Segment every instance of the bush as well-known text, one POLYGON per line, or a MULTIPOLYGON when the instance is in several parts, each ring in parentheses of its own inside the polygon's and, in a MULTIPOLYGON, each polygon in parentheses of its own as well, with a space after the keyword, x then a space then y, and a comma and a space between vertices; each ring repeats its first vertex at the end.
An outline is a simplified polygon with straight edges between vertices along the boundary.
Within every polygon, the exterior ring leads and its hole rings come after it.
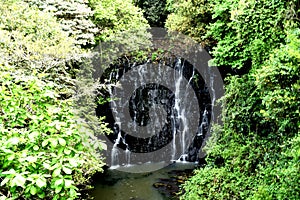
POLYGON ((280 49, 273 52, 268 60, 263 63, 263 67, 241 77, 230 77, 225 98, 227 104, 224 116, 224 126, 222 130, 214 133, 207 148, 208 156, 208 166, 197 171, 195 176, 185 183, 184 188, 186 192, 181 199, 287 199, 298 199, 300 190, 299 183, 300 177, 299 173, 300 167, 299 161, 300 155, 299 130, 300 126, 299 119, 300 95, 299 91, 300 85, 298 74, 300 69, 300 30, 296 29, 288 33, 286 45, 281 45, 280 49))
MULTIPOLYGON (((67 36, 69 35, 61 30, 60 25, 52 15, 33 8, 21 1, 7 0, 1 2, 0 9, 1 14, 0 21, 0 116, 0 199, 72 199, 79 198, 81 190, 88 188, 89 178, 97 171, 101 171, 103 164, 99 151, 102 146, 95 137, 95 130, 85 122, 90 113, 86 111, 94 107, 77 109, 76 104, 77 97, 75 92, 76 86, 91 82, 90 80, 75 80, 74 78, 85 71, 89 71, 88 66, 83 70, 78 70, 78 66, 74 66, 75 63, 81 62, 85 54, 82 50, 75 46, 75 40, 67 36), (80 119, 82 115, 86 117, 80 119)), ((98 121, 92 120, 103 132, 108 131, 105 125, 98 121)), ((90 106, 94 96, 87 96, 84 100, 90 106)))
POLYGON ((241 0, 213 0, 213 17, 214 22, 209 26, 208 37, 212 37, 217 43, 213 50, 214 62, 216 66, 229 66, 234 68, 251 67, 258 67, 266 60, 271 52, 285 42, 285 23, 292 18, 286 14, 290 11, 291 5, 297 1, 287 1, 283 0, 273 1, 259 1, 251 0, 247 1, 241 0))
POLYGON ((189 1, 183 0, 179 0, 172 3, 172 10, 171 8, 172 13, 168 17, 166 23, 166 27, 170 30, 180 32, 187 35, 191 37, 204 46, 208 45, 210 46, 215 42, 212 40, 204 37, 208 30, 209 23, 212 23, 212 5, 211 1, 199 0, 189 1))
POLYGON ((55 91, 55 85, 50 82, 46 83, 33 76, 27 76, 6 66, 1 65, 1 87, 0 100, 1 114, 0 149, 1 195, 11 199, 18 199, 22 197, 26 199, 74 199, 79 196, 79 187, 87 183, 87 178, 96 171, 101 171, 101 165, 100 157, 92 152, 89 143, 88 136, 81 132, 76 124, 76 120, 70 106, 71 100, 57 100, 58 95, 55 91))
MULTIPOLYGON (((131 32, 127 35, 132 39, 139 40, 143 41, 141 37, 149 26, 140 9, 134 6, 131 0, 118 0, 114 1, 108 0, 89 0, 90 7, 93 9, 94 13, 93 21, 96 24, 100 31, 96 39, 98 42, 109 41, 118 41, 120 35, 124 35, 124 32, 131 32), (137 38, 133 37, 137 35, 137 38)), ((138 42, 135 43, 139 44, 138 42)))
POLYGON ((270 53, 285 41, 285 28, 291 20, 297 18, 299 6, 296 1, 286 1, 282 0, 274 1, 259 1, 251 0, 247 1, 241 0, 214 0, 210 1, 202 0, 179 0, 173 2, 172 9, 172 13, 168 16, 166 27, 171 30, 178 31, 190 36, 203 45, 208 47, 209 51, 213 46, 212 53, 214 66, 226 66, 234 68, 245 68, 257 67, 263 63, 268 57, 270 53))

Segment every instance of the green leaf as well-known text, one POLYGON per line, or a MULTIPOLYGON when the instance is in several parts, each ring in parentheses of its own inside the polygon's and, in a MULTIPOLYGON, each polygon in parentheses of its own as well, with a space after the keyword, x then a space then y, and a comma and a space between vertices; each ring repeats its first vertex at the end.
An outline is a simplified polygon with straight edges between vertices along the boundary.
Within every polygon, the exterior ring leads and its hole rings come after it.
POLYGON ((13 145, 17 145, 19 142, 20 141, 18 137, 12 137, 14 138, 10 138, 8 141, 8 143, 12 144, 13 145))
POLYGON ((13 169, 8 170, 10 171, 5 171, 0 174, 16 174, 16 171, 13 169))
POLYGON ((50 164, 49 164, 45 162, 44 161, 43 166, 45 169, 50 169, 51 168, 50 164))
POLYGON ((49 140, 47 139, 48 140, 44 140, 42 143, 42 147, 44 147, 48 144, 49 140))
POLYGON ((62 190, 62 186, 59 186, 55 188, 55 193, 57 194, 62 190))
POLYGON ((59 199, 59 195, 57 193, 57 196, 56 194, 52 200, 58 200, 59 199))
POLYGON ((61 173, 61 168, 58 168, 54 170, 52 174, 53 177, 56 177, 60 175, 61 173))
POLYGON ((39 148, 36 144, 33 148, 35 151, 39 150, 39 148))
POLYGON ((67 145, 66 144, 66 141, 62 138, 58 138, 59 144, 63 146, 67 145))
POLYGON ((32 162, 33 163, 37 161, 37 157, 33 156, 28 156, 27 158, 26 156, 26 160, 29 162, 32 162))
POLYGON ((64 152, 67 156, 68 155, 72 152, 71 151, 70 149, 66 149, 65 147, 64 152))
POLYGON ((69 162, 73 167, 77 167, 79 163, 79 161, 73 158, 71 158, 70 157, 69 162))
POLYGON ((71 180, 65 179, 65 188, 70 188, 74 182, 71 180))
POLYGON ((15 154, 12 154, 8 156, 7 159, 7 160, 12 161, 10 160, 14 160, 15 156, 15 154))
POLYGON ((68 174, 72 174, 72 170, 66 167, 64 167, 62 168, 65 173, 68 174))
POLYGON ((50 141, 53 147, 56 147, 58 144, 58 140, 56 138, 52 138, 51 140, 50 138, 50 141))
POLYGON ((11 179, 7 177, 5 178, 4 179, 1 183, 0 186, 3 186, 11 179))
POLYGON ((73 197, 77 196, 77 191, 76 193, 75 189, 71 188, 73 189, 70 189, 70 196, 73 197))
POLYGON ((106 151, 107 149, 107 145, 103 142, 99 142, 101 146, 102 149, 106 151))
POLYGON ((34 195, 38 192, 37 191, 36 187, 32 186, 31 185, 30 192, 33 196, 34 195))
POLYGON ((45 194, 44 192, 40 193, 38 195, 39 198, 44 199, 46 195, 45 194))
POLYGON ((56 180, 54 184, 55 186, 56 187, 60 185, 63 185, 64 179, 60 179, 56 180))
POLYGON ((39 178, 38 180, 37 178, 36 185, 41 188, 47 185, 46 179, 44 178, 39 178))
POLYGON ((17 174, 13 180, 12 179, 13 185, 19 186, 24 188, 25 186, 26 179, 20 174, 17 174))

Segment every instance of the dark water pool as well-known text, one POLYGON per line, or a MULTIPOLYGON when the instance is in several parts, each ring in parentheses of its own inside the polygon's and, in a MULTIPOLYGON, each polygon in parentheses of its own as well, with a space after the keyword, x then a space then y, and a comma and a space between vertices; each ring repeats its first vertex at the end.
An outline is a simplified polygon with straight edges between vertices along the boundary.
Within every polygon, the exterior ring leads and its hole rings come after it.
MULTIPOLYGON (((175 163, 166 167, 152 172, 142 173, 130 173, 121 171, 114 169, 115 170, 108 169, 102 174, 94 178, 95 182, 94 184, 95 188, 92 192, 92 196, 97 200, 162 200, 179 199, 175 197, 167 194, 170 193, 175 192, 174 187, 170 186, 175 183, 183 182, 184 181, 173 177, 176 176, 181 177, 180 173, 187 170, 191 171, 196 166, 192 163, 175 163), (167 185, 171 179, 174 182, 168 185, 167 185)), ((158 167, 154 164, 148 163, 147 166, 142 166, 149 169, 158 167)), ((138 171, 141 166, 129 166, 132 168, 128 171, 138 171)))

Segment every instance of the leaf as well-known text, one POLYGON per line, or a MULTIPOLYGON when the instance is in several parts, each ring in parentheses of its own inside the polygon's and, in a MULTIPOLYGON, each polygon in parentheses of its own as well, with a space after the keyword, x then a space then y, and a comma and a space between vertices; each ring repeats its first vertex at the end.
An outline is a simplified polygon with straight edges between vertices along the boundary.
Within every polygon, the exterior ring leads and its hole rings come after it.
POLYGON ((63 146, 67 145, 66 144, 66 141, 62 138, 58 138, 59 144, 63 146))
POLYGON ((76 193, 75 189, 71 188, 73 189, 70 189, 70 195, 71 197, 75 197, 77 195, 77 191, 76 193))
POLYGON ((26 156, 26 160, 31 163, 33 163, 37 161, 37 157, 32 156, 28 156, 27 158, 26 156))
POLYGON ((7 159, 9 161, 13 160, 15 158, 15 154, 12 154, 8 156, 7 159))
POLYGON ((26 179, 20 174, 17 174, 13 180, 12 179, 13 185, 19 186, 24 188, 25 186, 26 179))
POLYGON ((38 180, 37 178, 36 185, 41 188, 47 185, 46 179, 42 178, 39 178, 38 180))
POLYGON ((60 185, 63 185, 64 179, 60 179, 56 180, 54 184, 55 186, 56 187, 60 185))
POLYGON ((5 178, 4 179, 1 183, 0 186, 3 186, 11 179, 7 177, 5 178))
POLYGON ((65 179, 65 188, 70 188, 73 183, 75 183, 71 180, 69 180, 65 179))
POLYGON ((69 149, 64 149, 64 153, 67 155, 69 155, 71 152, 71 150, 69 149))
POLYGON ((13 145, 17 145, 19 142, 19 138, 17 137, 13 137, 9 139, 8 142, 9 143, 13 145))
POLYGON ((0 174, 16 174, 16 171, 13 169, 8 170, 10 171, 5 171, 0 174))
POLYGON ((62 186, 59 186, 55 188, 55 193, 59 193, 62 189, 62 186))
POLYGON ((36 144, 33 148, 36 152, 39 148, 36 144))
POLYGON ((49 140, 47 139, 48 140, 44 140, 42 143, 42 147, 44 147, 48 144, 49 140))
POLYGON ((73 167, 77 167, 79 163, 78 160, 74 159, 75 158, 71 158, 70 157, 69 162, 73 167))
POLYGON ((36 187, 32 186, 31 185, 30 192, 33 196, 34 195, 38 192, 37 191, 36 187))
POLYGON ((58 168, 54 170, 52 174, 53 177, 56 177, 60 175, 61 173, 61 168, 58 168))
POLYGON ((45 162, 44 161, 43 166, 45 169, 50 169, 51 165, 50 167, 50 164, 49 164, 45 162))
POLYGON ((53 147, 56 147, 58 143, 58 140, 54 138, 53 138, 50 140, 53 147))
POLYGON ((44 192, 40 193, 39 192, 38 196, 40 199, 44 199, 46 195, 45 194, 44 192))
POLYGON ((64 167, 62 168, 65 173, 68 174, 72 174, 72 170, 66 167, 64 167))
POLYGON ((107 149, 107 145, 103 142, 99 142, 102 148, 102 149, 106 151, 107 149))

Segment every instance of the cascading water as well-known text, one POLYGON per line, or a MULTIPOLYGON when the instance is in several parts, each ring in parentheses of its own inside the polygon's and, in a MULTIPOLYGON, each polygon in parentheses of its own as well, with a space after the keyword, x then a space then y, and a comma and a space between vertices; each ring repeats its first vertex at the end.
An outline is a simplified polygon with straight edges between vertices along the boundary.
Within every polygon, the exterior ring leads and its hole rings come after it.
MULTIPOLYGON (((211 105, 210 96, 207 87, 200 74, 195 70, 193 66, 183 59, 177 58, 162 62, 154 63, 156 62, 149 61, 143 64, 127 63, 113 66, 107 76, 110 83, 114 83, 116 86, 109 89, 107 95, 113 99, 108 106, 108 104, 98 106, 98 113, 105 114, 111 127, 115 132, 109 136, 112 144, 111 159, 111 167, 116 168, 122 166, 128 166, 132 163, 137 164, 146 162, 156 160, 155 162, 168 161, 197 161, 197 155, 203 139, 206 133, 210 118, 211 105), (149 157, 151 152, 160 152, 154 156, 149 157), (141 152, 145 154, 144 159, 140 159, 141 152)), ((102 80, 107 80, 106 76, 102 80)))

